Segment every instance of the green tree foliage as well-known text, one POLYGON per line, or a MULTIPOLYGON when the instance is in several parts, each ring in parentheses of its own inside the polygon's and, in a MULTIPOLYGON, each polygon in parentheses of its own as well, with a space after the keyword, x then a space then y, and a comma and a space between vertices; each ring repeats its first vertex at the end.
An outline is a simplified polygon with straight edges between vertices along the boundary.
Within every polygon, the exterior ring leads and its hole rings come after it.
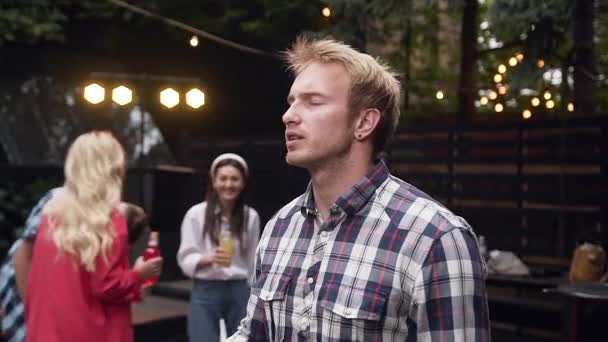
MULTIPOLYGON (((573 98, 578 99, 580 105, 585 107, 585 112, 592 112, 594 99, 589 94, 594 92, 594 88, 602 92, 601 81, 606 69, 606 10, 606 5, 600 1, 538 0, 523 1, 505 0, 493 0, 488 15, 489 29, 498 40, 508 45, 514 42, 520 42, 525 56, 524 63, 513 71, 511 87, 515 93, 522 88, 546 88, 552 86, 542 79, 548 69, 560 70, 563 76, 559 86, 562 110, 573 98), (543 60, 545 67, 539 67, 539 60, 543 60), (594 51, 595 59, 592 54, 585 51, 594 51), (575 85, 570 83, 573 78, 575 85)), ((596 94, 595 98, 601 101, 596 110, 604 108, 602 97, 596 94)))
POLYGON ((512 87, 513 90, 522 88, 532 83, 542 76, 543 70, 535 65, 540 58, 547 63, 558 63, 566 57, 572 46, 571 42, 568 38, 571 28, 572 2, 565 0, 534 0, 528 1, 494 0, 488 12, 489 29, 497 40, 504 42, 520 41, 523 47, 523 52, 526 57, 522 66, 515 71, 512 87))
POLYGON ((65 40, 65 28, 71 19, 80 18, 109 16, 116 12, 115 8, 107 3, 93 0, 5 0, 0 3, 0 46, 9 42, 34 44, 39 42, 52 41, 61 42, 65 40))

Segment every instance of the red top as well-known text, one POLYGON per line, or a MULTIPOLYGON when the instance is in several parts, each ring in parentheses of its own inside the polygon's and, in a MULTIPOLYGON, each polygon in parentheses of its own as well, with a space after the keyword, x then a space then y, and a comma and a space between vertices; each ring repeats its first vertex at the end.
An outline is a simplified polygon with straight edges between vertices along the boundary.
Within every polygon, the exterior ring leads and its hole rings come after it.
POLYGON ((142 280, 137 273, 129 268, 126 219, 115 210, 112 215, 112 222, 116 235, 106 263, 101 255, 96 259, 96 271, 91 273, 64 253, 60 253, 48 233, 48 221, 46 216, 42 217, 33 252, 33 258, 27 284, 26 307, 27 341, 62 342, 70 341, 79 342, 85 341, 90 342, 133 342, 130 303, 140 299, 140 291, 142 280))

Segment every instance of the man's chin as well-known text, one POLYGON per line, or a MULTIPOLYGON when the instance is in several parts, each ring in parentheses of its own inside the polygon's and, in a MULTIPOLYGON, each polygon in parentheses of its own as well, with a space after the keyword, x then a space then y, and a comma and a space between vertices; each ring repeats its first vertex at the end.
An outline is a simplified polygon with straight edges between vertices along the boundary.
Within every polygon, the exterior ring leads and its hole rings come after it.
POLYGON ((306 166, 306 164, 302 158, 298 158, 293 152, 291 153, 288 152, 285 157, 286 163, 292 166, 305 168, 306 166))

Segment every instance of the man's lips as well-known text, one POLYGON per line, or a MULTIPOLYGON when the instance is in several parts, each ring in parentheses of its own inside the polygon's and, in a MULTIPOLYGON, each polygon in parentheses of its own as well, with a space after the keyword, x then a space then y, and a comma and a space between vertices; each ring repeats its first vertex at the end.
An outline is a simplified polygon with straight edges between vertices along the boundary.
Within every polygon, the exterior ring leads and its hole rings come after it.
POLYGON ((288 131, 285 135, 285 138, 286 142, 289 142, 303 139, 303 136, 297 133, 289 132, 288 131))

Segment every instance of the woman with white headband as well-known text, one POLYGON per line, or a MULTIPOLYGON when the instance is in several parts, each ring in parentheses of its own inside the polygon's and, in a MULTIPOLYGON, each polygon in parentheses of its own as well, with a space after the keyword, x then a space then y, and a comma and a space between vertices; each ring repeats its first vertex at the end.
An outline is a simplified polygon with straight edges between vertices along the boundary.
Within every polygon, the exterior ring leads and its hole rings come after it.
POLYGON ((205 201, 190 208, 184 217, 181 228, 181 242, 177 257, 179 266, 186 275, 194 279, 188 318, 188 332, 190 341, 219 341, 219 319, 224 318, 227 336, 232 335, 236 330, 240 321, 245 315, 249 292, 249 281, 252 277, 254 269, 255 250, 260 236, 260 220, 256 210, 245 205, 243 196, 247 185, 248 167, 244 159, 237 154, 228 153, 218 156, 211 165, 205 201))

